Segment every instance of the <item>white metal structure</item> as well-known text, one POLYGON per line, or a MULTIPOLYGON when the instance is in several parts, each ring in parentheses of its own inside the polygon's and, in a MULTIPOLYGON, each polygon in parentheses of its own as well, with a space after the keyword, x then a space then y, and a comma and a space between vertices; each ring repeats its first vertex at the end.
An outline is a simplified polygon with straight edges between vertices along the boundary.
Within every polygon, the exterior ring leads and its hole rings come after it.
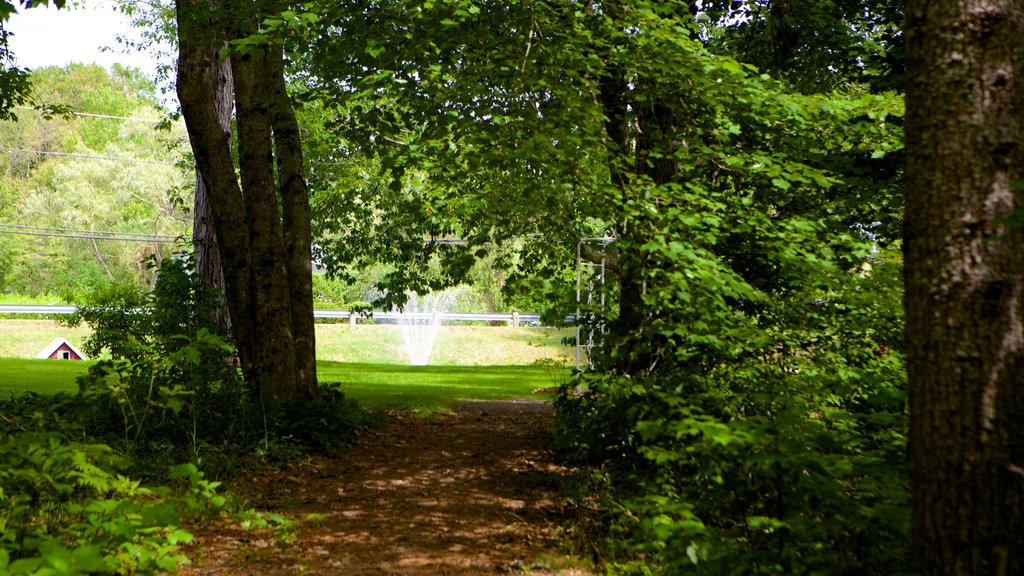
POLYGON ((576 297, 577 303, 576 318, 576 368, 578 372, 584 365, 591 366, 591 352, 593 348, 600 345, 600 339, 604 331, 604 323, 600 318, 604 316, 605 306, 606 248, 616 239, 612 236, 584 238, 579 241, 577 247, 577 276, 576 297), (583 259, 582 254, 584 245, 592 246, 599 252, 600 258, 598 262, 583 259))

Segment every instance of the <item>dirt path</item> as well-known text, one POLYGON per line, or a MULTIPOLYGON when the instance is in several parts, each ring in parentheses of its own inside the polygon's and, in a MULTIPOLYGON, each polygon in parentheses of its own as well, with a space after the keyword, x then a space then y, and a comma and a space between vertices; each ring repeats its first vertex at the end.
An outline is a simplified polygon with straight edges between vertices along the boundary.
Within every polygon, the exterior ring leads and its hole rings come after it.
POLYGON ((295 529, 273 533, 268 530, 245 531, 227 523, 195 531, 199 547, 188 552, 199 560, 182 574, 280 575, 293 574, 398 575, 416 576, 501 574, 560 575, 587 575, 580 563, 564 554, 564 511, 558 500, 559 481, 565 470, 557 465, 547 447, 552 414, 548 404, 533 400, 498 402, 469 402, 456 405, 452 413, 425 419, 399 414, 384 429, 369 432, 358 445, 336 458, 318 458, 283 471, 263 473, 248 486, 238 487, 265 499, 254 506, 295 519, 295 529), (323 515, 320 520, 305 520, 309 514, 323 515))

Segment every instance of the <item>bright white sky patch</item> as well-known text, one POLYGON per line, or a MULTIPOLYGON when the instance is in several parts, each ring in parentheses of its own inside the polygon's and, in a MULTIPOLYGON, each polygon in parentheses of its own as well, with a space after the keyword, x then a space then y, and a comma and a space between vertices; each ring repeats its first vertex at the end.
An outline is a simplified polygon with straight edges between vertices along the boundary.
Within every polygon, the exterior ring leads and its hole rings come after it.
POLYGON ((63 66, 70 63, 97 64, 109 69, 115 63, 142 69, 146 75, 152 77, 156 68, 150 57, 137 51, 126 53, 116 40, 118 35, 131 35, 132 28, 127 17, 118 12, 109 4, 91 3, 88 7, 57 10, 51 6, 22 10, 17 14, 12 15, 5 28, 11 33, 10 46, 18 66, 32 69, 48 66, 63 66))

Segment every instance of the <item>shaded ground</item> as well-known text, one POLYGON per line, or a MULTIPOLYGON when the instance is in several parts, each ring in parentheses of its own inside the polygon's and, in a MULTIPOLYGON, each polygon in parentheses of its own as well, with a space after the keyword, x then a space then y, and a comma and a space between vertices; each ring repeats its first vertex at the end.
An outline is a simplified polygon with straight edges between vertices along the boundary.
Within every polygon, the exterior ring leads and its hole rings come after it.
POLYGON ((283 470, 265 472, 233 488, 263 500, 251 502, 256 508, 294 519, 294 527, 246 531, 226 522, 195 530, 199 547, 188 551, 197 563, 182 574, 282 575, 287 574, 403 575, 415 576, 500 574, 585 575, 580 563, 564 554, 564 510, 557 499, 560 479, 565 472, 554 460, 547 446, 552 415, 550 405, 534 400, 471 402, 457 404, 451 413, 427 419, 397 414, 383 430, 369 432, 357 446, 335 458, 316 458, 283 470))

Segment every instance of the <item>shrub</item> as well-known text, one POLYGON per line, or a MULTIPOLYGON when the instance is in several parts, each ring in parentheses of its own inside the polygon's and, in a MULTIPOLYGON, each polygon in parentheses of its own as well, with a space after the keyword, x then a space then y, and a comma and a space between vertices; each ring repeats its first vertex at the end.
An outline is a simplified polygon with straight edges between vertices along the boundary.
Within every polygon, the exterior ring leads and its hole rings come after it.
POLYGON ((118 286, 94 292, 92 304, 81 309, 76 321, 88 323, 95 332, 85 345, 92 355, 105 350, 108 358, 95 364, 79 381, 81 406, 77 414, 96 438, 135 458, 142 470, 152 463, 183 460, 203 464, 208 471, 231 466, 234 459, 257 448, 265 453, 272 448, 322 450, 349 443, 366 421, 362 410, 339 392, 323 388, 323 402, 291 404, 267 404, 248 392, 234 362, 234 351, 222 330, 212 322, 214 299, 199 288, 188 258, 163 259, 153 292, 145 296, 118 286))
POLYGON ((138 482, 117 473, 122 462, 105 446, 67 443, 53 434, 23 434, 0 441, 0 458, 5 464, 0 473, 0 572, 14 574, 149 574, 175 571, 188 559, 178 552, 179 545, 192 540, 192 535, 182 528, 181 515, 219 508, 225 501, 216 494, 217 483, 206 481, 193 465, 178 466, 171 471, 171 479, 185 479, 187 487, 176 495, 166 488, 145 488, 138 482))
POLYGON ((597 370, 581 374, 582 395, 574 382, 562 387, 558 400, 557 444, 568 459, 589 469, 598 506, 588 512, 598 529, 595 536, 612 572, 624 574, 831 574, 886 575, 908 573, 909 479, 905 456, 906 444, 905 378, 899 341, 898 266, 877 266, 873 276, 847 278, 833 285, 830 300, 816 300, 799 291, 757 292, 746 302, 721 298, 710 288, 700 305, 687 305, 665 292, 650 298, 646 323, 635 332, 607 342, 597 370))

